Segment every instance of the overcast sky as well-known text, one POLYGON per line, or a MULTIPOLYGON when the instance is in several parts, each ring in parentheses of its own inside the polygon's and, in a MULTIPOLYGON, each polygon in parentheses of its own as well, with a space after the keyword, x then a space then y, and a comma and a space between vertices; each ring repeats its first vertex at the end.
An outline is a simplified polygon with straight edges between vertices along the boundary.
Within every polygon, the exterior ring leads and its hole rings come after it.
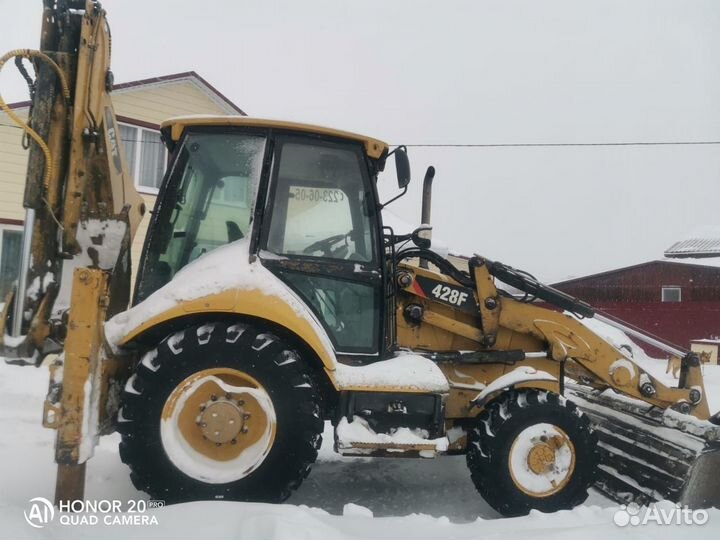
MULTIPOLYGON (((630 1, 531 0, 523 1, 266 1, 104 0, 113 34, 113 67, 118 83, 194 69, 250 115, 301 120, 362 132, 395 144, 531 143, 720 140, 720 0, 630 1)), ((456 251, 481 254, 526 269, 549 281, 658 258, 666 247, 697 226, 720 225, 720 145, 699 146, 516 148, 409 148, 415 178, 409 195, 390 208, 408 221, 419 222, 421 181, 425 168, 432 163, 437 169, 433 214, 435 233, 456 251)), ((0 52, 19 47, 38 47, 41 0, 0 0, 3 14, 0 52)), ((9 101, 25 99, 23 83, 9 64, 0 78, 4 95, 9 101)), ((382 195, 391 195, 394 175, 384 174, 382 195)))

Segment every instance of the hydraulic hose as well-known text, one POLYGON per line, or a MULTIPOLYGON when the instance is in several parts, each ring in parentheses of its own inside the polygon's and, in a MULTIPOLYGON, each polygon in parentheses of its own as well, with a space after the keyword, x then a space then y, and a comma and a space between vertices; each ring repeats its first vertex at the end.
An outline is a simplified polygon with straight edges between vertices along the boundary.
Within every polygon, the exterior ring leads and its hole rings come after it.
MULTIPOLYGON (((41 136, 16 114, 6 103, 0 93, 0 109, 35 141, 43 152, 45 159, 45 163, 44 184, 47 189, 49 182, 54 172, 54 162, 49 148, 41 136)), ((59 79, 62 93, 64 98, 69 102, 71 98, 69 86, 64 74, 58 64, 47 55, 41 51, 25 49, 17 49, 11 51, 0 57, 0 72, 7 61, 16 57, 31 59, 38 59, 49 65, 55 72, 59 79)))

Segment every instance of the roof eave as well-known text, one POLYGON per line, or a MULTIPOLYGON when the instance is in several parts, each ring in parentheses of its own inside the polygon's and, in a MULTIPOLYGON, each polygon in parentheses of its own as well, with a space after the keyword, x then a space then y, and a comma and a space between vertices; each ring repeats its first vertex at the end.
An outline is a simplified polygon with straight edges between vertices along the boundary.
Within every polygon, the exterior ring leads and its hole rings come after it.
MULTIPOLYGON (((121 92, 126 90, 144 86, 150 86, 158 84, 163 84, 185 80, 193 82, 203 91, 204 91, 230 113, 246 116, 245 112, 205 79, 194 71, 188 71, 179 73, 147 78, 113 85, 113 91, 121 92)), ((28 108, 32 103, 26 100, 7 104, 10 109, 19 109, 28 108)))

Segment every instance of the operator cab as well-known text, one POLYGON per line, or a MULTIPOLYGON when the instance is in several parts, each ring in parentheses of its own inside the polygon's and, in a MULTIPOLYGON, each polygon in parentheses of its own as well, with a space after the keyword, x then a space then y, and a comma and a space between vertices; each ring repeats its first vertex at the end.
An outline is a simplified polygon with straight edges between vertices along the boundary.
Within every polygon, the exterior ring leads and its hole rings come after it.
POLYGON ((314 126, 241 117, 190 117, 170 120, 162 126, 163 137, 171 153, 171 161, 156 203, 139 268, 134 300, 135 305, 170 281, 181 268, 217 247, 232 242, 246 242, 249 257, 258 257, 262 264, 286 283, 313 311, 328 332, 339 358, 365 360, 383 356, 392 342, 392 304, 384 298, 391 274, 391 261, 386 261, 376 184, 378 173, 382 170, 389 150, 385 143, 358 135, 314 126))

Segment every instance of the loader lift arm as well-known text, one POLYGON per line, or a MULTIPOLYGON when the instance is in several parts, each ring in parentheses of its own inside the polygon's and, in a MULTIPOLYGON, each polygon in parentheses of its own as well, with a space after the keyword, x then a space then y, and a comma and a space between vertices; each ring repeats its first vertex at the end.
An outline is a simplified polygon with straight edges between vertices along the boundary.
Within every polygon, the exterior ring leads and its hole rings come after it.
POLYGON ((0 69, 12 58, 19 67, 23 59, 30 61, 36 77, 31 86, 31 104, 27 121, 7 106, 0 96, 0 107, 29 137, 29 155, 24 199, 25 215, 22 255, 17 286, 7 299, 0 327, 0 354, 10 363, 38 366, 48 354, 58 354, 51 367, 50 389, 44 406, 43 425, 57 429, 56 460, 59 465, 55 500, 74 500, 83 497, 85 461, 91 457, 98 432, 114 412, 106 408, 114 374, 126 368, 124 360, 103 355, 103 322, 113 314, 126 309, 130 296, 130 244, 145 209, 126 164, 110 94, 113 80, 110 69, 111 41, 105 12, 96 0, 44 0, 40 50, 14 50, 0 58, 0 69))
MULTIPOLYGON (((567 375, 579 383, 560 384, 555 390, 563 393, 589 417, 599 439, 600 462, 595 483, 597 489, 618 502, 647 504, 653 501, 670 500, 698 508, 718 505, 718 491, 710 473, 719 464, 720 414, 711 416, 698 355, 679 348, 605 315, 575 298, 541 283, 529 274, 479 256, 469 259, 468 272, 459 270, 438 255, 425 249, 411 248, 397 252, 396 261, 408 258, 423 258, 433 263, 444 275, 442 281, 436 272, 403 264, 399 266, 398 283, 404 290, 403 303, 398 311, 401 327, 416 329, 402 334, 407 343, 429 343, 444 331, 464 338, 461 348, 468 351, 432 355, 442 362, 446 356, 465 365, 505 362, 518 365, 543 359, 560 365, 559 376, 567 375), (594 319, 623 332, 639 342, 651 345, 682 361, 678 386, 666 386, 634 360, 631 352, 597 334, 581 318, 594 319), (475 297, 473 301, 450 312, 435 292, 447 285, 460 294, 475 297), (525 294, 512 294, 495 286, 497 281, 509 284, 525 294), (536 298, 542 300, 556 309, 533 302, 536 298)), ((497 395, 471 400, 472 406, 483 407, 497 395)), ((449 399, 464 400, 470 398, 459 391, 449 399)))
POLYGON ((678 388, 671 388, 663 384, 640 367, 625 353, 617 349, 598 336, 574 317, 508 298, 501 299, 499 325, 513 330, 527 332, 547 341, 554 359, 563 362, 569 359, 580 366, 581 370, 570 368, 571 373, 586 380, 599 388, 610 388, 659 408, 676 410, 684 414, 690 414, 701 420, 708 420, 710 416, 699 359, 695 353, 681 350, 670 346, 617 321, 597 313, 591 306, 563 292, 542 284, 529 275, 502 264, 475 256, 469 263, 477 282, 487 282, 490 275, 524 292, 580 317, 593 318, 630 334, 682 360, 682 375, 678 388))
MULTIPOLYGON (((468 260, 469 273, 458 270, 449 262, 430 250, 416 247, 402 250, 396 254, 396 261, 416 257, 430 261, 457 284, 475 293, 478 316, 478 328, 449 318, 430 309, 422 313, 422 322, 440 328, 449 329, 477 342, 482 349, 494 352, 499 332, 510 332, 532 336, 545 345, 548 357, 563 365, 565 373, 598 389, 610 389, 664 410, 674 410, 683 414, 689 414, 700 420, 711 420, 699 358, 695 353, 677 349, 596 312, 591 306, 567 294, 541 283, 529 274, 480 256, 475 256, 468 260), (655 346, 682 360, 682 369, 679 387, 668 387, 637 364, 628 353, 618 349, 583 324, 579 318, 594 318, 655 346), (495 279, 519 289, 527 295, 524 299, 519 299, 496 287, 495 279), (549 309, 532 302, 537 298, 573 315, 549 309)), ((422 268, 412 271, 418 276, 432 279, 432 273, 422 268)), ((404 290, 413 295, 417 294, 411 281, 404 290)))

